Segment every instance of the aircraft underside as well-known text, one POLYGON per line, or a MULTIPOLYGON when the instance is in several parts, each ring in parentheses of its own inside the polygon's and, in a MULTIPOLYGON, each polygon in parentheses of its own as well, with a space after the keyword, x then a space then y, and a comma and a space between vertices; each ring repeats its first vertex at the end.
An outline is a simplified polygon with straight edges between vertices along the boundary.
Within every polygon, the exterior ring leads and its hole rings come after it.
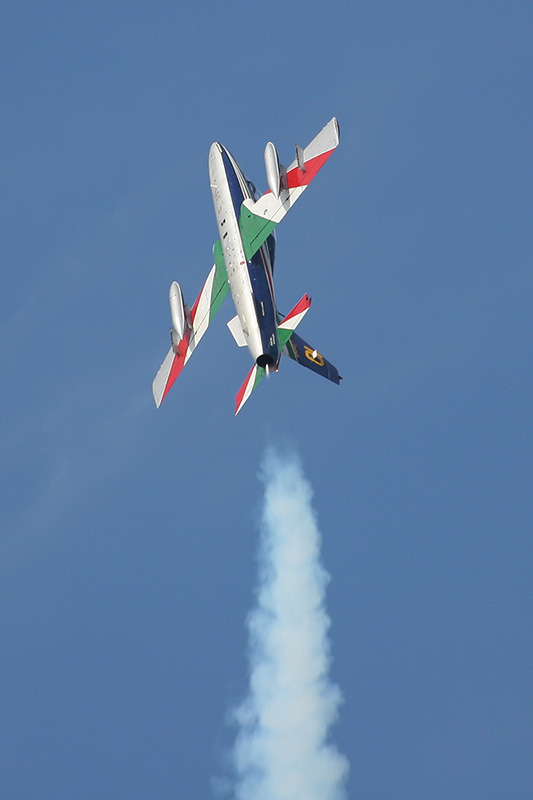
POLYGON ((282 353, 333 382, 339 383, 341 379, 336 368, 316 350, 294 333, 309 308, 311 300, 306 294, 286 316, 280 315, 276 307, 273 278, 276 227, 313 179, 339 143, 339 130, 337 121, 334 117, 306 148, 296 147, 296 158, 287 169, 280 163, 275 146, 270 141, 265 148, 265 167, 269 190, 259 196, 227 149, 216 141, 209 150, 209 177, 219 237, 214 247, 214 263, 192 309, 185 304, 179 283, 173 282, 169 294, 172 321, 170 349, 153 382, 154 401, 159 406, 206 331, 214 315, 230 290, 237 314, 227 324, 238 346, 247 346, 253 358, 253 366, 236 396, 236 414, 268 371, 277 370, 282 353))

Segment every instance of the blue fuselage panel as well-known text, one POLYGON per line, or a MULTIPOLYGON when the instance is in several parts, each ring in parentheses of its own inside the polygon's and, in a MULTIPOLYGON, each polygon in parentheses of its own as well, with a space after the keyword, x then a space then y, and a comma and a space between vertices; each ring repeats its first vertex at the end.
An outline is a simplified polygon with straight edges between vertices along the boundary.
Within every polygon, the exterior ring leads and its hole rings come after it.
MULTIPOLYGON (((273 263, 269 262, 274 253, 275 241, 272 235, 272 241, 265 244, 252 257, 247 264, 254 300, 255 313, 263 347, 264 364, 277 365, 280 355, 277 333, 277 320, 272 281, 273 263)), ((237 219, 239 220, 243 201, 252 196, 247 179, 242 172, 238 175, 234 166, 226 151, 223 149, 222 156, 233 205, 237 219)))

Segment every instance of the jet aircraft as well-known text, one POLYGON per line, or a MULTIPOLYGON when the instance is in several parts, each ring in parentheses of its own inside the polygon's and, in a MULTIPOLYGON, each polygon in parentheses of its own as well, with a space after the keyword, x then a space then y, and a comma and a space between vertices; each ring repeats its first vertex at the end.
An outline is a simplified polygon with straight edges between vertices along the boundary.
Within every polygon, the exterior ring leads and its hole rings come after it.
POLYGON ((254 364, 236 396, 235 415, 239 412, 266 373, 278 370, 282 353, 339 385, 341 379, 337 369, 294 331, 310 307, 311 300, 306 293, 286 317, 278 311, 275 299, 273 277, 276 243, 275 228, 313 179, 339 143, 339 125, 334 117, 305 149, 296 145, 296 159, 286 168, 280 163, 275 144, 268 142, 264 152, 265 169, 269 189, 260 197, 255 187, 246 177, 229 151, 218 142, 213 143, 209 152, 209 178, 219 235, 213 249, 215 262, 193 306, 186 305, 179 284, 173 281, 169 293, 171 320, 171 347, 153 382, 153 397, 158 408, 204 334, 227 294, 231 292, 237 314, 227 324, 238 346, 247 346, 253 358, 254 364))

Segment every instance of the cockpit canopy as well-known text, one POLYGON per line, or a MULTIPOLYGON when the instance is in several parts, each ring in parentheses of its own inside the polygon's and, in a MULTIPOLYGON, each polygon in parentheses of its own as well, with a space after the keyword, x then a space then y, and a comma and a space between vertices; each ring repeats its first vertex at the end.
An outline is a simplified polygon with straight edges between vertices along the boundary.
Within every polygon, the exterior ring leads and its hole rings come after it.
POLYGON ((253 182, 247 179, 247 183, 251 194, 255 202, 259 199, 260 195, 260 194, 253 182))

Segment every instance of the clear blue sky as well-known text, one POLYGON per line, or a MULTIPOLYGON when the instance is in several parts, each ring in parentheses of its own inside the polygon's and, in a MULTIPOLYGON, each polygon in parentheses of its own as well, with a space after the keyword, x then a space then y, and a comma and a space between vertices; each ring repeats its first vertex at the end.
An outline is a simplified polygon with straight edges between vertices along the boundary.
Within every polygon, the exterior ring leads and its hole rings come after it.
POLYGON ((345 696, 334 738, 351 763, 349 798, 371 800, 529 800, 533 794, 531 660, 532 560, 531 181, 532 9, 527 2, 193 3, 57 2, 5 2, 0 25, 2 100, 1 391, 2 493, 0 528, 0 795, 7 800, 209 798, 234 737, 225 715, 247 690, 245 618, 252 604, 261 486, 256 477, 265 447, 272 442, 292 446, 301 456, 323 533, 333 656, 332 676, 345 696), (339 388, 290 362, 259 388, 238 418, 233 418, 234 396, 249 368, 248 353, 237 348, 224 324, 234 313, 229 299, 160 411, 153 406, 150 383, 168 347, 168 286, 176 278, 193 301, 209 269, 216 230, 207 175, 207 152, 212 140, 226 143, 250 178, 265 189, 262 149, 272 139, 285 163, 335 114, 340 120, 342 144, 297 206, 278 228, 277 301, 283 312, 308 291, 314 301, 300 332, 337 365, 345 380, 339 388))

